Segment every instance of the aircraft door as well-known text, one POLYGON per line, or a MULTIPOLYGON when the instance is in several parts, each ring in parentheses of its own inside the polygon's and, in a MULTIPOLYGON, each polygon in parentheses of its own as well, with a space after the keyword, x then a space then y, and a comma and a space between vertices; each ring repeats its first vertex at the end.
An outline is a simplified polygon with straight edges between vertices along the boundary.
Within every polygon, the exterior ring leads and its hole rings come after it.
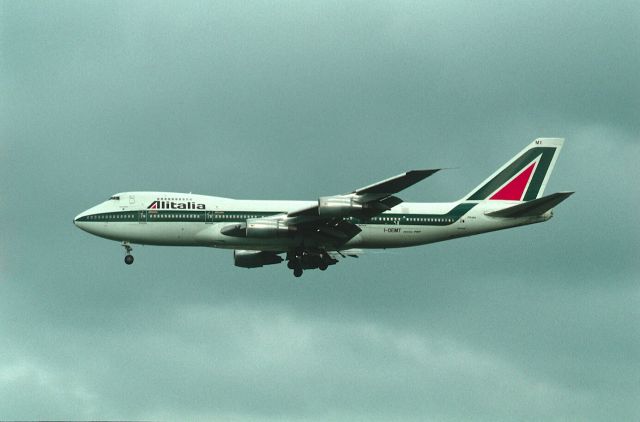
POLYGON ((469 230, 473 230, 474 225, 476 222, 476 217, 472 215, 466 214, 460 218, 456 224, 457 225, 457 229, 462 231, 469 230))
POLYGON ((205 211, 205 223, 207 224, 211 224, 213 223, 214 213, 213 211, 205 211))
POLYGON ((138 222, 141 224, 147 224, 148 212, 147 210, 141 210, 139 211, 138 212, 138 222))

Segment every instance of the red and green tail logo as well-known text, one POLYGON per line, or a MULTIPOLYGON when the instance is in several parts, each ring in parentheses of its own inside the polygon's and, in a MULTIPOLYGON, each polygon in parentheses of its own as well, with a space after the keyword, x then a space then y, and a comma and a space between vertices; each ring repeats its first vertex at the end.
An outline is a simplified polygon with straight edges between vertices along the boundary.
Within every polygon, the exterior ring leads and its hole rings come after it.
POLYGON ((533 162, 527 167, 514 177, 489 198, 492 200, 508 200, 521 201, 526 189, 530 182, 537 162, 533 162))
POLYGON ((542 189, 548 172, 557 149, 556 147, 541 147, 529 148, 501 171, 475 190, 468 196, 466 200, 503 200, 526 201, 537 198, 542 189))

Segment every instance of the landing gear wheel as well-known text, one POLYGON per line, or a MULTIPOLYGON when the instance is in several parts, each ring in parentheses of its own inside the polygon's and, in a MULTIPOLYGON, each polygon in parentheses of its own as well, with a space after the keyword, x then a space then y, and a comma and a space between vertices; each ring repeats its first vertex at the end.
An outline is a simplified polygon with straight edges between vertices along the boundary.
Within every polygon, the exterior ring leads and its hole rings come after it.
POLYGON ((328 264, 325 262, 321 262, 318 267, 320 269, 318 270, 324 271, 328 268, 328 264))
POLYGON ((293 274, 296 277, 301 277, 303 273, 303 269, 299 267, 295 268, 294 267, 293 274))
POLYGON ((134 261, 134 257, 131 255, 132 249, 128 241, 123 241, 121 245, 125 248, 126 254, 124 261, 127 265, 131 265, 134 261))
POLYGON ((294 261, 292 260, 294 259, 290 259, 287 263, 287 267, 292 270, 296 268, 296 265, 294 261))

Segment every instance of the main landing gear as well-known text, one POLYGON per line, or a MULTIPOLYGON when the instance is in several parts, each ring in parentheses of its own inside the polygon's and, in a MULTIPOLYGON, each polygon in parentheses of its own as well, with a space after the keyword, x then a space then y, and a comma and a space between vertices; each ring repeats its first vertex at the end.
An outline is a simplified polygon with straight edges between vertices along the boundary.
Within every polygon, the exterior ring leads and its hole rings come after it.
POLYGON ((134 262, 134 257, 131 255, 132 249, 128 242, 124 241, 123 240, 122 245, 125 249, 127 254, 124 259, 125 264, 130 265, 134 262))
POLYGON ((288 268, 292 270, 293 270, 293 275, 296 277, 301 277, 303 273, 303 270, 301 261, 300 257, 296 256, 295 258, 290 258, 287 263, 288 268))
POLYGON ((312 251, 303 250, 290 253, 287 257, 287 265, 289 269, 293 270, 293 274, 296 278, 302 276, 304 269, 318 269, 324 272, 329 266, 338 262, 330 256, 324 251, 312 251))

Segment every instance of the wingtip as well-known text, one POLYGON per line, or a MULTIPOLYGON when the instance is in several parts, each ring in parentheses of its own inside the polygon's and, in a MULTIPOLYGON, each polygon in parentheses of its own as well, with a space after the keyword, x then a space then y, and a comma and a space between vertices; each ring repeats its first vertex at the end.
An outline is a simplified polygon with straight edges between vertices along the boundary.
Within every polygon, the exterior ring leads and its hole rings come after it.
POLYGON ((441 170, 443 169, 441 168, 438 168, 434 169, 418 169, 407 171, 406 174, 422 174, 428 176, 432 175, 441 170))

